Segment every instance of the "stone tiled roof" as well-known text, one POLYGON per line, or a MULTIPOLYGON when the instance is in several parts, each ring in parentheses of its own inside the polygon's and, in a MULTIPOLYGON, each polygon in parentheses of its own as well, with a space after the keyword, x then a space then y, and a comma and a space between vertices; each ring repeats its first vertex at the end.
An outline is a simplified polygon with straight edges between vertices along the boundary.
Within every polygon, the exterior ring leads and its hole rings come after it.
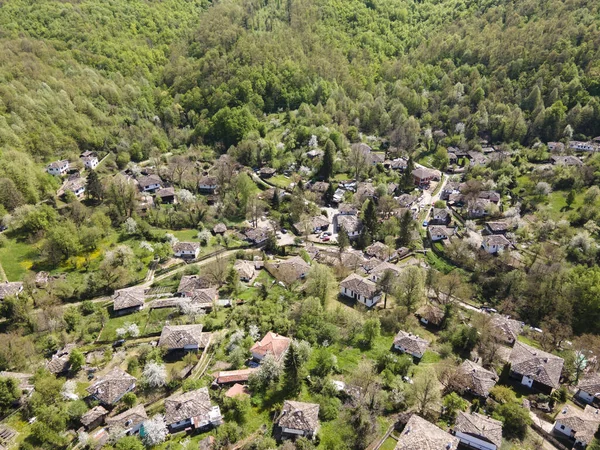
POLYGON ((555 419, 558 423, 565 425, 575 432, 575 439, 585 444, 589 444, 594 438, 600 424, 600 411, 592 406, 587 405, 583 411, 574 406, 566 405, 557 415, 555 419))
POLYGON ((319 405, 316 404, 285 400, 281 413, 275 422, 281 427, 296 430, 308 431, 313 433, 317 431, 319 427, 319 421, 318 417, 319 411, 319 405))
POLYGON ((122 397, 126 393, 132 389, 137 379, 118 367, 115 367, 107 374, 99 379, 86 389, 92 395, 105 404, 112 404, 122 397))
POLYGON ((9 296, 16 295, 22 290, 23 286, 23 282, 10 282, 6 281, 4 282, 0 282, 0 300, 2 300, 9 296))
POLYGON ((265 265, 266 269, 277 279, 287 284, 290 284, 302 278, 310 269, 310 265, 299 256, 295 256, 285 260, 280 260, 269 262, 265 265))
POLYGON ((117 415, 110 417, 106 419, 106 423, 110 428, 115 427, 126 429, 134 427, 140 424, 148 419, 147 413, 143 404, 140 404, 117 415))
POLYGON ((589 373, 583 376, 579 381, 577 385, 577 388, 591 395, 596 397, 600 397, 600 374, 596 372, 592 373, 589 373))
POLYGON ((434 176, 433 172, 431 170, 424 168, 417 168, 412 171, 413 176, 421 179, 426 178, 430 178, 434 176))
POLYGON ((357 274, 353 273, 347 277, 340 283, 340 287, 348 289, 356 293, 361 295, 366 298, 372 298, 378 293, 377 285, 371 281, 357 274))
POLYGON ((425 319, 430 323, 436 325, 440 325, 444 319, 445 313, 442 309, 430 303, 428 303, 421 307, 416 311, 416 315, 417 315, 425 319))
POLYGON ((140 187, 145 188, 152 185, 159 184, 157 185, 162 185, 162 180, 158 175, 152 174, 147 176, 143 176, 138 179, 138 183, 140 187))
POLYGON ((145 297, 143 288, 136 287, 132 288, 122 289, 115 291, 113 298, 113 307, 115 311, 144 305, 144 301, 145 297))
POLYGON ((456 450, 458 447, 459 439, 455 437, 424 419, 415 414, 413 414, 408 421, 398 440, 395 450, 456 450))
POLYGON ((435 208, 434 207, 432 216, 435 217, 439 217, 442 221, 450 216, 450 212, 447 209, 443 208, 435 208))
POLYGON ((429 345, 428 341, 413 334, 400 330, 397 334, 394 340, 394 345, 400 346, 406 350, 411 353, 424 354, 424 353, 429 345))
POLYGON ((375 266, 370 272, 371 275, 377 275, 382 274, 386 271, 392 271, 395 275, 399 275, 401 273, 401 269, 396 265, 392 264, 388 262, 381 262, 375 266))
POLYGON ((244 260, 236 260, 233 267, 241 278, 249 279, 253 277, 255 272, 255 268, 254 264, 250 261, 244 260))
POLYGON ((57 169, 69 164, 69 161, 67 160, 58 160, 60 161, 56 161, 49 163, 47 167, 53 169, 57 169))
POLYGON ((200 179, 199 184, 201 186, 215 186, 219 183, 217 183, 217 178, 212 176, 204 176, 204 177, 200 179))
POLYGON ((160 189, 156 192, 156 196, 159 197, 163 198, 168 197, 174 197, 175 195, 175 189, 172 187, 166 187, 161 189, 160 189))
POLYGON ((256 343, 251 347, 250 351, 259 355, 266 356, 267 354, 271 354, 275 360, 280 360, 288 349, 291 342, 290 338, 276 334, 272 332, 268 332, 263 338, 262 340, 256 343))
POLYGON ((321 193, 325 193, 329 187, 329 183, 322 181, 318 181, 312 184, 311 183, 310 190, 312 191, 321 193))
POLYGON ((95 407, 86 412, 81 418, 81 423, 87 427, 98 419, 108 414, 108 411, 104 407, 100 406, 95 406, 95 407))
POLYGON ((0 377, 8 378, 12 378, 18 381, 19 387, 22 390, 28 391, 32 391, 34 387, 31 381, 33 374, 28 373, 24 373, 5 371, 0 371, 0 377))
POLYGON ((338 228, 344 228, 345 231, 349 233, 359 232, 362 228, 362 222, 357 216, 353 215, 338 215, 336 219, 337 221, 338 228))
POLYGON ((381 242, 375 242, 369 246, 364 250, 367 255, 372 257, 376 257, 381 260, 385 260, 394 257, 396 252, 385 244, 381 242))
POLYGON ((511 370, 518 374, 526 376, 544 385, 557 389, 560 385, 559 381, 564 362, 562 358, 527 345, 518 341, 516 341, 510 356, 509 361, 511 364, 511 370))
POLYGON ((503 235, 488 235, 483 237, 483 242, 489 246, 490 245, 504 246, 508 246, 510 245, 510 241, 503 235))
POLYGON ((482 437, 486 440, 494 444, 499 448, 502 446, 502 422, 477 413, 468 414, 459 410, 453 430, 458 431, 478 437, 482 437))
POLYGON ((343 203, 338 206, 338 211, 343 214, 354 215, 358 214, 358 208, 355 206, 351 204, 347 203, 343 203))
POLYGON ((201 422, 203 418, 208 418, 213 407, 210 400, 208 389, 205 387, 203 388, 171 396, 165 399, 165 422, 168 425, 188 419, 199 417, 201 422))
POLYGON ((305 230, 305 225, 311 231, 318 228, 323 228, 329 226, 330 222, 329 222, 328 218, 322 215, 317 215, 307 219, 306 222, 301 221, 294 224, 294 227, 298 232, 303 233, 305 230))
POLYGON ((174 246, 173 244, 173 249, 174 253, 183 252, 181 251, 193 252, 197 251, 200 247, 200 243, 198 242, 177 242, 174 246))
POLYGON ((215 233, 223 233, 227 231, 227 226, 223 223, 219 223, 214 226, 213 231, 215 233))
POLYGON ((203 327, 201 323, 196 325, 181 325, 175 326, 167 325, 163 327, 159 341, 159 346, 165 347, 171 350, 178 349, 182 349, 186 346, 197 346, 200 348, 205 348, 208 343, 210 337, 210 333, 203 332, 203 327))
POLYGON ((249 229, 245 232, 245 236, 249 239, 255 242, 261 242, 267 239, 267 238, 269 234, 269 230, 264 228, 252 228, 250 229, 249 229))
POLYGON ((496 373, 488 370, 469 360, 465 360, 460 368, 461 377, 465 388, 469 389, 473 393, 482 397, 487 397, 491 388, 495 386, 496 382, 498 381, 498 377, 496 373))
POLYGON ((501 221, 492 221, 490 222, 486 222, 485 225, 493 232, 500 232, 508 230, 509 226, 507 222, 501 221))
POLYGON ((511 343, 516 341, 517 337, 521 332, 523 328, 523 324, 518 321, 499 314, 495 314, 492 318, 492 326, 496 329, 498 337, 507 342, 511 343))
POLYGON ((444 236, 449 237, 454 235, 455 233, 455 229, 453 228, 439 225, 439 226, 435 225, 433 226, 429 226, 428 229, 430 236, 444 236))
POLYGON ((205 289, 210 287, 211 283, 208 278, 197 275, 184 275, 181 279, 177 291, 179 293, 192 292, 193 290, 200 289, 205 289))
POLYGON ((207 307, 212 307, 213 303, 218 299, 218 293, 217 289, 213 288, 208 288, 204 289, 194 289, 187 295, 191 298, 191 302, 196 305, 204 305, 207 307))

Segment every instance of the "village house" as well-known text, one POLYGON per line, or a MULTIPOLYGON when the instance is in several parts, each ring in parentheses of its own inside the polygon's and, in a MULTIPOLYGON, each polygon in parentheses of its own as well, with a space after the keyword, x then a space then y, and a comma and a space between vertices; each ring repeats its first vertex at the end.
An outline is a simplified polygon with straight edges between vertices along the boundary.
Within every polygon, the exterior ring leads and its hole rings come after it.
POLYGON ((322 215, 318 215, 306 219, 301 221, 294 224, 294 228, 299 235, 309 234, 327 230, 330 224, 329 220, 326 216, 322 215))
POLYGON ((134 390, 136 386, 136 378, 130 375, 119 367, 114 367, 111 371, 104 376, 100 378, 87 388, 87 392, 96 400, 105 406, 111 406, 118 402, 125 394, 134 390))
POLYGON ((333 203, 341 203, 344 199, 345 193, 348 192, 344 189, 339 187, 334 191, 334 194, 332 199, 333 203))
POLYGON ((310 439, 314 439, 319 431, 320 425, 318 417, 320 408, 318 404, 306 403, 288 400, 285 399, 282 410, 275 422, 281 432, 282 439, 302 437, 310 439))
POLYGON ((479 152, 473 151, 469 151, 467 155, 468 160, 469 159, 471 167, 472 166, 483 166, 487 164, 489 159, 487 155, 479 152))
POLYGON ((165 325, 162 330, 159 340, 158 346, 168 349, 166 351, 175 351, 179 350, 188 351, 197 351, 206 348, 210 342, 211 334, 203 331, 203 324, 197 324, 195 325, 165 325))
POLYGON ((583 375, 579 380, 577 385, 577 389, 576 397, 577 397, 584 402, 590 404, 600 404, 600 376, 597 372, 593 372, 583 375))
POLYGON ((250 375, 258 370, 258 368, 248 368, 246 369, 235 370, 227 371, 222 371, 218 372, 215 376, 215 382, 219 385, 226 385, 235 383, 239 383, 248 382, 250 375))
POLYGON ((297 281, 303 280, 310 270, 310 265, 303 259, 299 256, 295 256, 288 259, 282 260, 268 261, 265 266, 266 270, 268 270, 270 274, 278 280, 287 285, 289 285, 297 281))
POLYGON ((376 165, 380 163, 383 164, 385 160, 385 156, 381 153, 371 152, 369 155, 369 160, 371 164, 372 165, 376 165))
POLYGON ((312 192, 322 195, 326 192, 329 187, 329 183, 322 181, 318 181, 311 184, 310 183, 309 190, 312 192))
POLYGON ((162 204, 176 204, 177 202, 175 190, 173 187, 164 187, 157 190, 155 194, 162 204))
POLYGON ((50 163, 47 167, 47 171, 50 175, 59 176, 66 174, 70 167, 69 161, 67 160, 60 160, 50 163))
POLYGON ((268 179, 272 177, 276 174, 276 170, 270 167, 262 167, 259 171, 259 175, 261 178, 268 179))
POLYGON ((389 160, 384 162, 384 167, 388 169, 404 172, 407 168, 408 163, 406 159, 402 158, 396 158, 390 161, 389 160))
POLYGON ((354 299, 358 302, 368 307, 372 307, 380 301, 382 296, 376 284, 369 280, 353 272, 340 283, 340 293, 345 296, 354 299))
POLYGON ((270 231, 267 229, 258 227, 260 228, 254 228, 248 229, 245 233, 246 240, 251 243, 255 245, 260 245, 266 242, 268 238, 270 231))
POLYGON ((13 282, 5 281, 0 283, 0 300, 3 300, 10 296, 17 296, 23 289, 23 282, 13 282))
POLYGON ((171 433, 190 428, 196 430, 200 430, 218 426, 222 424, 222 416, 219 406, 212 405, 209 395, 208 389, 206 387, 176 395, 174 395, 165 399, 165 422, 171 433))
POLYGON ((59 375, 63 374, 67 372, 70 366, 69 359, 71 351, 75 348, 75 344, 71 343, 66 345, 65 347, 59 350, 47 361, 45 365, 49 372, 55 375, 59 375))
POLYGON ((434 172, 428 169, 424 168, 415 168, 412 172, 413 179, 415 185, 419 187, 423 187, 428 186, 435 177, 434 172))
POLYGON ((148 175, 139 177, 138 182, 139 189, 143 192, 148 192, 152 193, 156 191, 161 188, 163 183, 161 178, 158 175, 152 174, 148 175))
POLYGON ((459 443, 459 439, 417 415, 413 413, 399 436, 395 450, 457 450, 459 443))
POLYGON ((376 190, 375 186, 371 183, 366 182, 358 183, 357 189, 355 195, 355 202, 357 199, 361 203, 368 199, 374 199, 376 196, 376 190))
POLYGON ((180 280, 177 290, 177 294, 184 296, 191 296, 193 291, 199 289, 205 289, 210 288, 212 284, 210 280, 206 277, 198 275, 183 275, 180 280))
POLYGON ((86 151, 81 155, 81 159, 83 162, 85 168, 90 170, 94 170, 98 165, 99 164, 99 160, 96 154, 93 152, 86 151))
POLYGON ((362 222, 357 216, 353 215, 346 215, 348 214, 341 215, 339 214, 334 217, 334 224, 336 233, 339 233, 340 229, 344 229, 348 235, 350 239, 356 238, 359 236, 362 229, 362 222))
POLYGON ((442 324, 445 316, 444 310, 430 303, 428 303, 421 307, 416 311, 415 315, 419 318, 420 322, 426 325, 432 325, 439 328, 442 324))
POLYGON ((352 204, 348 203, 341 203, 338 207, 337 212, 338 210, 338 215, 351 215, 356 216, 358 213, 358 208, 352 204))
POLYGON ((467 209, 467 218, 480 218, 485 216, 489 214, 489 210, 491 202, 489 199, 478 198, 468 204, 467 209))
POLYGON ((394 198, 396 201, 401 208, 411 208, 418 200, 419 199, 415 196, 410 194, 406 194, 406 193, 394 198))
POLYGON ((550 157, 552 165, 569 166, 574 166, 576 167, 583 166, 583 162, 575 156, 571 155, 553 155, 550 157))
POLYGON ((173 252, 175 257, 186 259, 196 259, 200 252, 200 242, 178 242, 173 245, 173 252))
POLYGON ((461 443, 473 449, 486 450, 498 450, 502 445, 502 422, 478 413, 467 413, 459 410, 453 429, 454 435, 459 438, 461 443))
POLYGON ((321 157, 325 154, 324 153, 322 150, 318 149, 314 149, 307 152, 306 151, 306 156, 311 159, 315 159, 316 158, 321 157))
POLYGON ((505 250, 511 246, 510 242, 504 235, 500 234, 493 234, 484 236, 483 235, 482 243, 482 247, 487 253, 494 254, 505 250))
POLYGON ((387 262, 396 259, 397 255, 396 251, 385 244, 381 242, 375 242, 363 250, 367 256, 372 258, 376 258, 382 261, 387 262))
POLYGON ((213 227, 213 233, 216 235, 222 235, 226 233, 227 231, 227 227, 224 223, 220 222, 213 227))
POLYGON ((594 438, 600 425, 600 411, 590 405, 586 405, 584 411, 575 406, 565 405, 562 409, 556 416, 553 430, 566 436, 574 441, 574 448, 585 448, 594 438))
POLYGON ((501 199, 501 195, 497 192, 495 191, 491 191, 487 190, 489 191, 482 191, 478 194, 478 198, 481 199, 487 200, 492 203, 497 204, 499 204, 501 199))
POLYGON ((521 384, 531 389, 547 394, 551 394, 553 390, 560 387, 560 378, 564 362, 562 358, 527 345, 521 342, 516 341, 509 358, 510 368, 510 376, 519 380, 521 384))
POLYGON ((377 264, 374 268, 370 270, 369 275, 369 279, 375 283, 377 283, 381 278, 386 271, 390 271, 393 273, 394 277, 398 277, 401 273, 401 269, 396 265, 392 264, 388 262, 382 262, 377 264))
POLYGON ((249 388, 245 385, 239 384, 240 383, 236 383, 225 392, 224 396, 228 398, 241 397, 248 397, 250 396, 250 392, 249 388))
POLYGON ((435 225, 448 225, 451 221, 452 217, 450 211, 445 208, 433 208, 433 210, 428 224, 435 225))
POLYGON ((86 180, 78 176, 70 179, 66 181, 62 187, 63 194, 70 192, 74 194, 78 198, 82 197, 85 192, 86 188, 86 180))
POLYGON ((595 152, 599 150, 600 146, 597 144, 593 142, 573 141, 569 141, 568 146, 569 144, 569 149, 571 149, 577 151, 595 152))
POLYGON ((495 235, 498 234, 506 234, 506 233, 509 229, 509 225, 507 222, 503 221, 491 221, 485 223, 485 229, 487 233, 495 235))
POLYGON ((84 426, 87 431, 92 430, 103 424, 106 416, 108 415, 109 411, 99 405, 92 408, 81 416, 80 422, 84 426))
POLYGON ((214 194, 217 189, 218 185, 217 178, 213 176, 208 176, 208 175, 201 178, 198 183, 198 188, 201 193, 206 194, 214 194))
POLYGON ((131 288, 128 288, 116 290, 113 295, 113 309, 116 315, 121 315, 128 314, 139 311, 144 307, 145 297, 143 288, 135 287, 131 288))
POLYGON ((435 242, 442 240, 447 239, 455 234, 455 228, 448 227, 439 225, 428 226, 428 233, 431 241, 435 242))
POLYGON ((421 359, 429 345, 429 342, 411 333, 400 330, 395 337, 393 345, 395 349, 399 351, 410 355, 417 359, 421 359))
POLYGON ((260 341, 255 343, 250 349, 253 359, 258 362, 262 361, 269 354, 277 361, 282 361, 291 343, 291 339, 287 337, 271 332, 268 332, 260 341))
POLYGON ((448 181, 444 186, 440 194, 440 199, 445 200, 449 200, 451 194, 460 194, 460 183, 455 181, 448 181))
POLYGON ((565 145, 561 142, 548 142, 547 145, 548 149, 553 152, 556 151, 556 152, 560 152, 564 151, 565 147, 565 145))
POLYGON ((494 314, 491 320, 491 325, 493 328, 497 339, 506 344, 512 346, 516 342, 518 335, 523 331, 523 323, 505 316, 498 314, 494 314))
POLYGON ((116 429, 123 430, 128 435, 138 434, 143 424, 148 418, 144 405, 140 404, 119 414, 106 419, 106 423, 109 429, 116 429))
POLYGON ((482 399, 487 398, 491 389, 495 386, 498 380, 498 375, 494 372, 486 369, 472 361, 466 359, 461 365, 457 382, 463 392, 467 392, 482 399))
POLYGON ((448 154, 448 161, 450 165, 457 164, 458 162, 458 156, 454 153, 449 151, 448 154))
POLYGON ((233 268, 237 273, 241 281, 245 282, 249 282, 253 277, 255 273, 255 266, 253 262, 245 260, 236 260, 233 266, 233 268))
POLYGON ((194 289, 186 293, 185 297, 190 299, 191 304, 203 309, 212 309, 214 305, 219 300, 218 290, 212 287, 208 288, 200 289, 194 289))

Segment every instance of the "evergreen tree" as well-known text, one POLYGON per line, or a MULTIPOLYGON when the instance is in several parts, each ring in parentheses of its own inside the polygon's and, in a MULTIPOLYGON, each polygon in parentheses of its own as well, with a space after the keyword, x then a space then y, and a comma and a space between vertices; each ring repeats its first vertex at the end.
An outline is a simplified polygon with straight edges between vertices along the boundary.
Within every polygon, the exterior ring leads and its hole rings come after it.
POLYGON ((401 246, 406 246, 409 244, 411 236, 411 229, 413 226, 413 219, 411 215, 410 211, 405 211, 402 215, 400 219, 399 229, 399 237, 398 241, 401 246))
POLYGON ((408 160, 406 170, 405 170, 401 179, 401 186, 403 190, 410 190, 414 188, 414 182, 412 173, 414 169, 414 162, 411 155, 408 160))
POLYGON ((279 190, 279 188, 275 188, 271 202, 272 207, 274 210, 278 210, 280 205, 279 190))
POLYGON ((284 370, 286 385, 290 392, 295 394, 300 390, 303 378, 306 376, 306 364, 310 356, 311 350, 310 344, 305 341, 292 341, 292 342, 286 354, 284 362, 284 370))
POLYGON ((363 216, 363 222, 364 226, 369 233, 373 236, 376 234, 379 225, 377 215, 376 207, 374 201, 370 199, 368 199, 365 206, 363 216))
POLYGON ((575 199, 575 194, 574 190, 571 189, 568 194, 566 198, 566 203, 569 209, 570 209, 575 199))
POLYGON ((103 199, 103 187, 95 170, 90 170, 89 174, 87 179, 86 190, 88 197, 98 201, 103 199))
POLYGON ((332 183, 330 183, 325 193, 324 197, 326 204, 330 204, 333 202, 333 198, 335 193, 335 189, 332 183))
POLYGON ((350 240, 347 232, 344 227, 340 227, 338 234, 337 242, 340 253, 341 254, 343 253, 346 248, 350 246, 350 240))
POLYGON ((320 170, 320 176, 326 181, 333 177, 334 164, 335 150, 335 144, 331 140, 327 140, 320 170))

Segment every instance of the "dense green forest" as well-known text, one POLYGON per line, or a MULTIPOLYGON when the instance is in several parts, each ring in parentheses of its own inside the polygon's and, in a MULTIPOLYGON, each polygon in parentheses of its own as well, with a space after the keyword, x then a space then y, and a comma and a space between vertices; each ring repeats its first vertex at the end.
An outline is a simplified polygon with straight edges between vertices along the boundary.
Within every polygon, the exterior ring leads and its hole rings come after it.
POLYGON ((531 1, 433 1, 233 0, 209 3, 201 0, 74 2, 13 0, 3 2, 0 12, 1 69, 0 76, 0 175, 13 181, 28 202, 35 202, 49 192, 51 181, 33 171, 32 162, 44 162, 86 149, 103 150, 122 155, 122 159, 143 160, 153 153, 219 142, 224 150, 254 130, 263 131, 263 115, 308 106, 316 107, 315 126, 335 121, 351 138, 357 131, 390 137, 393 145, 409 147, 401 128, 412 125, 414 116, 422 129, 429 128, 465 132, 455 139, 477 140, 480 136, 495 141, 526 143, 570 137, 590 137, 600 134, 600 106, 598 4, 584 0, 535 2, 531 1))

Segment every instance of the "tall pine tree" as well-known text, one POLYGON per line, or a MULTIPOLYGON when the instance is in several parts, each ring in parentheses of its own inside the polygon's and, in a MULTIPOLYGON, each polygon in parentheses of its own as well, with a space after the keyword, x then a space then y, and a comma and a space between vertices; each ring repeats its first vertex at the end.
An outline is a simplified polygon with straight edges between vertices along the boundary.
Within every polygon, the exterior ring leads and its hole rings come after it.
POLYGON ((103 191, 103 187, 100 181, 97 173, 93 169, 89 173, 87 180, 86 190, 88 197, 98 201, 102 200, 104 192, 103 191))
POLYGON ((334 166, 335 148, 335 144, 331 140, 327 140, 320 170, 320 176, 326 181, 333 177, 334 166))

